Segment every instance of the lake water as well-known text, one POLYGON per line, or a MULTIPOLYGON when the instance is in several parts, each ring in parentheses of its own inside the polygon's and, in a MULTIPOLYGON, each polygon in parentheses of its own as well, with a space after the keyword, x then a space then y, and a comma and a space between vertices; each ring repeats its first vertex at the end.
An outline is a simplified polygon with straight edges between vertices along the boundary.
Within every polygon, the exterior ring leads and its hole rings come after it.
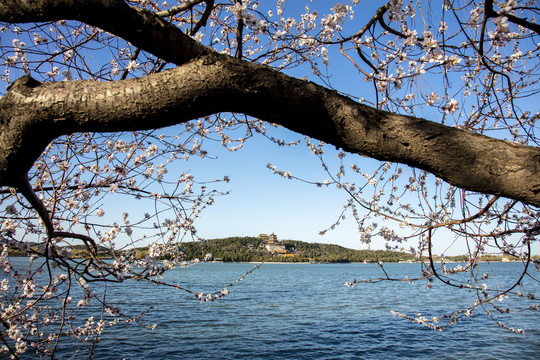
MULTIPOLYGON (((152 308, 142 319, 142 323, 157 326, 154 330, 135 324, 114 326, 105 330, 101 340, 93 350, 94 359, 348 359, 540 359, 540 313, 536 311, 517 312, 510 317, 493 314, 509 325, 525 329, 525 335, 514 334, 500 328, 479 311, 473 316, 439 333, 390 314, 391 309, 408 314, 421 313, 427 317, 438 316, 471 305, 475 294, 434 283, 432 290, 426 289, 424 280, 414 284, 391 282, 360 284, 353 288, 345 287, 344 283, 353 279, 373 278, 383 276, 377 264, 266 264, 229 289, 229 296, 212 302, 200 303, 192 295, 173 289, 140 282, 130 282, 108 286, 107 299, 120 306, 123 312, 134 315, 152 308)), ((166 274, 165 279, 200 292, 215 292, 253 268, 253 264, 205 263, 193 267, 175 270, 166 274)), ((516 280, 509 276, 522 267, 521 263, 491 263, 499 275, 496 280, 499 284, 516 280)), ((418 275, 420 264, 386 264, 385 268, 390 276, 418 275)), ((528 278, 522 291, 531 291, 540 297, 539 284, 528 278)), ((531 302, 509 299, 504 306, 515 305, 513 309, 526 309, 531 302)), ((64 345, 60 347, 59 358, 67 358, 76 348, 64 345)), ((88 358, 88 350, 83 346, 73 359, 88 358)))

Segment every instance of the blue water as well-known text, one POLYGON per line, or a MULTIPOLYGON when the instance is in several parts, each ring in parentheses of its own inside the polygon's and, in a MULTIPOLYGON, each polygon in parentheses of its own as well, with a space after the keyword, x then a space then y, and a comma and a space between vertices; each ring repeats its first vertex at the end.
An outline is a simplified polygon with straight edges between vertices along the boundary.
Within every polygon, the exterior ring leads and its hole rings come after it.
MULTIPOLYGON (((119 325, 106 329, 93 350, 94 359, 404 359, 540 359, 540 313, 533 311, 516 312, 512 316, 493 314, 510 325, 525 329, 525 335, 513 334, 496 326, 488 317, 479 313, 439 333, 389 314, 391 309, 411 315, 419 312, 428 317, 441 315, 470 305, 474 299, 474 294, 434 283, 432 290, 426 289, 425 282, 409 283, 386 282, 374 284, 360 284, 353 288, 344 287, 344 282, 353 280, 383 276, 377 264, 266 264, 229 289, 229 296, 213 302, 199 303, 192 295, 173 289, 141 282, 128 282, 117 285, 108 285, 107 299, 120 306, 123 312, 134 315, 152 308, 140 321, 147 325, 158 324, 154 330, 138 324, 119 325)), ((253 268, 252 264, 209 264, 168 272, 164 279, 201 292, 216 291, 253 268)), ((418 275, 419 264, 388 264, 384 267, 391 276, 418 275)), ((500 284, 514 280, 511 276, 522 264, 497 263, 492 265, 499 275, 496 280, 500 284)), ((59 348, 60 359, 80 349, 73 359, 88 359, 88 348, 65 344, 59 348)), ((513 305, 513 309, 526 309, 531 302, 509 299, 502 306, 513 305)), ((540 295, 540 286, 535 281, 525 281, 524 289, 540 295)), ((88 314, 98 318, 99 314, 88 314)))

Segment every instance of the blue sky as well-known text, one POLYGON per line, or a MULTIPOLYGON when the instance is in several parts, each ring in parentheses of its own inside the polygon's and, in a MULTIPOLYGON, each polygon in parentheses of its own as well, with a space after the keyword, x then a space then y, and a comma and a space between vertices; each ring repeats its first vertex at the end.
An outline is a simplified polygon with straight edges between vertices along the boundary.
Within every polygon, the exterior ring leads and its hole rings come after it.
MULTIPOLYGON (((325 236, 318 235, 319 231, 328 227, 338 218, 347 199, 345 193, 332 187, 317 187, 313 185, 275 175, 266 165, 270 163, 279 169, 291 171, 293 175, 309 180, 320 181, 327 179, 318 158, 311 154, 303 144, 292 147, 277 146, 261 136, 247 142, 244 148, 234 153, 221 150, 218 159, 201 161, 201 168, 192 170, 215 173, 217 178, 220 174, 229 175, 231 182, 222 186, 231 190, 230 195, 217 199, 216 204, 206 210, 198 225, 199 235, 208 238, 220 237, 234 235, 244 236, 275 232, 282 239, 295 239, 313 242, 339 243, 351 247, 358 247, 355 221, 346 221, 340 229, 325 236), (203 169, 206 165, 211 168, 203 169)), ((302 135, 296 134, 280 128, 277 132, 292 138, 304 139, 302 135)))

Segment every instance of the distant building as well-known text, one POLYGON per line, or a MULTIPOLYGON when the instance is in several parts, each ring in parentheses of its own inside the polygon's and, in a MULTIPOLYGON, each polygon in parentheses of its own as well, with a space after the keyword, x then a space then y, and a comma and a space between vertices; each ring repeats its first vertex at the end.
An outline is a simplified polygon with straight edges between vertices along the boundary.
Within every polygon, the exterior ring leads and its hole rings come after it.
POLYGON ((258 237, 262 241, 261 246, 262 247, 266 248, 266 250, 272 253, 276 253, 281 255, 282 256, 288 253, 284 245, 279 242, 278 239, 277 235, 273 232, 273 233, 269 235, 265 234, 259 234, 258 237))
POLYGON ((258 235, 258 238, 264 242, 274 244, 279 244, 277 236, 275 233, 273 233, 269 235, 262 233, 258 235))

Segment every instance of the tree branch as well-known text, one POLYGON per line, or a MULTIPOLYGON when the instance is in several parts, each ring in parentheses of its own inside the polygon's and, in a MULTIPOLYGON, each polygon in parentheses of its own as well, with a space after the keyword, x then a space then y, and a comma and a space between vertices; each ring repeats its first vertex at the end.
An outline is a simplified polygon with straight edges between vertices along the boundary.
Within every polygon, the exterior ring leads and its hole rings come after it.
POLYGON ((220 112, 235 112, 250 115, 324 141, 348 151, 387 161, 396 161, 431 172, 460 188, 507 197, 540 207, 540 148, 515 144, 417 118, 390 113, 363 105, 324 87, 288 76, 258 64, 251 63, 223 55, 213 54, 192 61, 176 69, 135 79, 113 82, 80 81, 42 84, 28 77, 19 78, 0 102, 0 184, 10 185, 18 174, 25 174, 50 141, 58 136, 75 132, 127 131, 164 127, 220 112))
MULTIPOLYGON (((237 19, 236 40, 236 48, 235 57, 239 59, 242 59, 243 53, 243 36, 244 22, 242 18, 241 17, 237 19)), ((236 3, 240 3, 241 5, 241 0, 236 0, 236 3)))
POLYGON ((540 35, 540 25, 538 24, 532 23, 526 20, 513 15, 508 13, 500 14, 493 9, 493 0, 486 0, 484 9, 486 17, 490 18, 493 17, 503 16, 507 17, 508 21, 516 24, 535 32, 540 35))
POLYGON ((38 22, 66 20, 72 20, 81 21, 111 33, 156 56, 168 62, 182 64, 196 57, 213 52, 213 51, 186 35, 183 31, 149 10, 131 7, 121 0, 36 0, 32 1, 10 0, 1 0, 0 5, 0 21, 15 23, 38 22))
POLYGON ((192 36, 196 34, 200 29, 201 27, 206 26, 208 18, 209 18, 214 8, 214 0, 205 0, 207 4, 205 10, 198 21, 196 25, 190 31, 190 35, 192 36))
POLYGON ((189 0, 181 4, 170 8, 170 9, 156 13, 157 16, 164 17, 173 16, 181 12, 191 9, 206 0, 189 0))

